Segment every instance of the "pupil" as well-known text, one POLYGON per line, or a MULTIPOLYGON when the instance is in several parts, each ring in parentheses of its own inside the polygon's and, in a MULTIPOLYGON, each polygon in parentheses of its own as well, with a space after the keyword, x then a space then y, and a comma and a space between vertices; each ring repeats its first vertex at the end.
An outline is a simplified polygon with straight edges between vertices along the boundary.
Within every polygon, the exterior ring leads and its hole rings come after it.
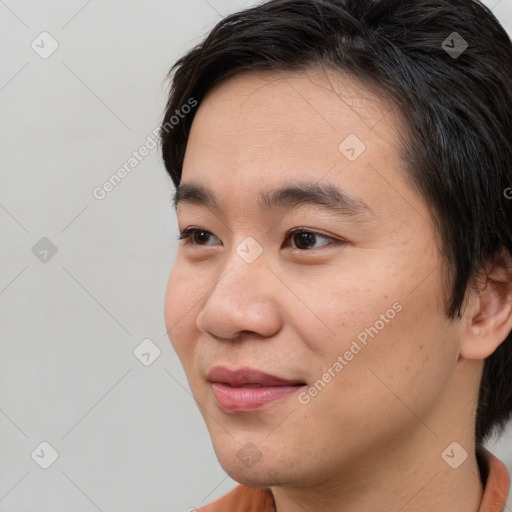
POLYGON ((203 242, 207 241, 208 237, 208 236, 205 231, 198 231, 196 234, 197 238, 198 236, 199 241, 203 241, 203 242))
POLYGON ((299 239, 299 243, 296 245, 300 245, 307 246, 314 240, 314 234, 305 232, 302 232, 297 235, 299 239))

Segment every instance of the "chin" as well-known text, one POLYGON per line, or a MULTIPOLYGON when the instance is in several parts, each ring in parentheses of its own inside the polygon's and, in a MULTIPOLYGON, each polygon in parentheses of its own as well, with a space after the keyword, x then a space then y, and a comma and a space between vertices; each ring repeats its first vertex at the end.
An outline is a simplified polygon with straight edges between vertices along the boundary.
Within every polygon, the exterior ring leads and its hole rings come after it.
POLYGON ((273 479, 269 476, 274 470, 273 465, 255 445, 248 440, 239 447, 235 446, 239 443, 233 443, 229 446, 214 446, 215 453, 220 464, 224 471, 234 480, 244 485, 251 487, 259 487, 264 488, 273 485, 273 479))
POLYGON ((299 468, 291 466, 289 462, 285 462, 276 457, 271 454, 271 450, 267 450, 263 448, 259 450, 248 440, 242 447, 237 449, 233 446, 214 447, 219 462, 224 471, 234 480, 239 483, 246 486, 256 488, 266 488, 278 486, 288 486, 301 481, 302 477, 298 472, 299 468))
POLYGON ((264 467, 252 468, 243 467, 230 460, 228 464, 223 464, 221 461, 221 465, 225 472, 234 480, 239 483, 248 487, 259 488, 267 488, 273 486, 279 485, 279 479, 272 475, 272 469, 264 467))

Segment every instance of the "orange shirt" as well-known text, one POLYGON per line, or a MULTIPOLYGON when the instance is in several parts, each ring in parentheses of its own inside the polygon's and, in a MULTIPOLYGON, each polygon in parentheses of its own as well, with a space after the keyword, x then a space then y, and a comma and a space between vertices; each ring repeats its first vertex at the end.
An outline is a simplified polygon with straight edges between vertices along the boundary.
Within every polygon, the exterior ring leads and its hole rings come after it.
MULTIPOLYGON (((239 485, 215 501, 198 509, 197 512, 276 512, 272 495, 267 489, 251 488, 243 485, 239 485)), ((503 512, 505 507, 509 488, 509 477, 507 469, 503 463, 489 451, 484 448, 480 448, 482 454, 487 465, 488 474, 482 501, 478 512, 503 512)))

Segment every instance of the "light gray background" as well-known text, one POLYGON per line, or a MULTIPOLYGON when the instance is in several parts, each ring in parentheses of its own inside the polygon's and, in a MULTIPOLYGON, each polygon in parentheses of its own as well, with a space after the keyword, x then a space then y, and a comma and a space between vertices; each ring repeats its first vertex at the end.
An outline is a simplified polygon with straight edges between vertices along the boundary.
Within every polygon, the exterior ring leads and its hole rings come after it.
MULTIPOLYGON (((208 434, 165 332, 163 302, 168 275, 175 257, 177 228, 170 201, 174 189, 154 149, 102 200, 94 199, 93 188, 100 186, 142 146, 160 121, 166 99, 163 78, 174 61, 204 35, 222 16, 256 2, 236 0, 66 1, 0 0, 0 103, 0 146, 2 166, 0 189, 1 260, 0 291, 1 352, 0 363, 0 512, 180 511, 209 502, 237 485, 225 475, 214 454, 208 434), (134 356, 133 350, 148 337, 162 354, 147 367, 134 356), (50 238, 58 252, 44 263, 31 250, 42 237, 50 238), (39 35, 46 30, 58 43, 58 49, 45 60, 31 48, 32 40, 48 51, 49 41, 41 43, 39 35), (59 456, 47 470, 38 466, 50 457, 48 448, 38 448, 44 440, 52 445, 59 456)), ((488 1, 508 31, 512 33, 512 0, 488 1)), ((505 461, 512 475, 511 428, 506 437, 488 446, 505 461)))

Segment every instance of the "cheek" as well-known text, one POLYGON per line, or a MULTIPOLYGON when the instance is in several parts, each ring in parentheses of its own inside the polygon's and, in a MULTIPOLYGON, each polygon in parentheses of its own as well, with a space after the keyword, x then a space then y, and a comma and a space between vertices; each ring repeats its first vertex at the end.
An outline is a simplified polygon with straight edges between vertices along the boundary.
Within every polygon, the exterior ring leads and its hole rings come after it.
POLYGON ((376 418, 381 418, 390 425, 402 424, 406 428, 417 426, 417 417, 425 418, 444 394, 457 361, 457 333, 439 312, 433 294, 425 291, 401 300, 398 307, 392 313, 388 310, 390 303, 381 297, 378 308, 372 307, 370 316, 361 314, 346 336, 340 336, 339 349, 331 345, 332 353, 331 359, 343 350, 344 360, 350 359, 339 374, 344 376, 337 379, 327 399, 326 408, 334 411, 335 404, 340 404, 340 397, 344 404, 341 422, 348 416, 357 424, 370 413, 376 418), (389 321, 381 320, 381 314, 389 321), (354 342, 359 348, 354 349, 354 342))
POLYGON ((286 302, 287 316, 296 328, 300 330, 301 338, 311 352, 325 364, 329 358, 333 359, 354 347, 354 353, 359 349, 352 344, 356 341, 363 349, 370 344, 370 340, 380 338, 401 315, 402 306, 395 300, 396 292, 375 282, 371 283, 362 275, 336 268, 335 272, 331 270, 324 272, 310 273, 305 277, 295 279, 291 276, 287 276, 290 283, 295 283, 293 291, 298 300, 292 297, 286 302))
POLYGON ((187 347, 191 347, 193 343, 193 339, 190 335, 199 306, 197 305, 201 296, 200 284, 192 272, 188 271, 180 261, 178 256, 171 271, 168 281, 167 286, 164 305, 164 316, 167 333, 172 345, 180 358, 181 359, 187 347))
MULTIPOLYGON (((457 358, 457 333, 445 318, 439 306, 438 293, 440 282, 433 276, 411 293, 415 279, 398 271, 382 275, 383 279, 377 280, 374 273, 372 282, 366 277, 345 274, 343 279, 316 277, 315 282, 319 284, 313 289, 304 285, 293 289, 308 307, 309 311, 302 305, 297 305, 293 315, 298 325, 302 325, 302 337, 312 355, 311 379, 320 379, 325 376, 337 396, 345 396, 357 410, 358 405, 394 397, 393 392, 406 397, 413 397, 425 391, 426 395, 438 393, 449 377, 457 358), (339 378, 332 378, 332 374, 344 376, 339 378), (330 370, 330 375, 324 375, 330 370), (343 393, 349 390, 349 395, 343 393)), ((418 274, 429 274, 420 268, 418 274)))

